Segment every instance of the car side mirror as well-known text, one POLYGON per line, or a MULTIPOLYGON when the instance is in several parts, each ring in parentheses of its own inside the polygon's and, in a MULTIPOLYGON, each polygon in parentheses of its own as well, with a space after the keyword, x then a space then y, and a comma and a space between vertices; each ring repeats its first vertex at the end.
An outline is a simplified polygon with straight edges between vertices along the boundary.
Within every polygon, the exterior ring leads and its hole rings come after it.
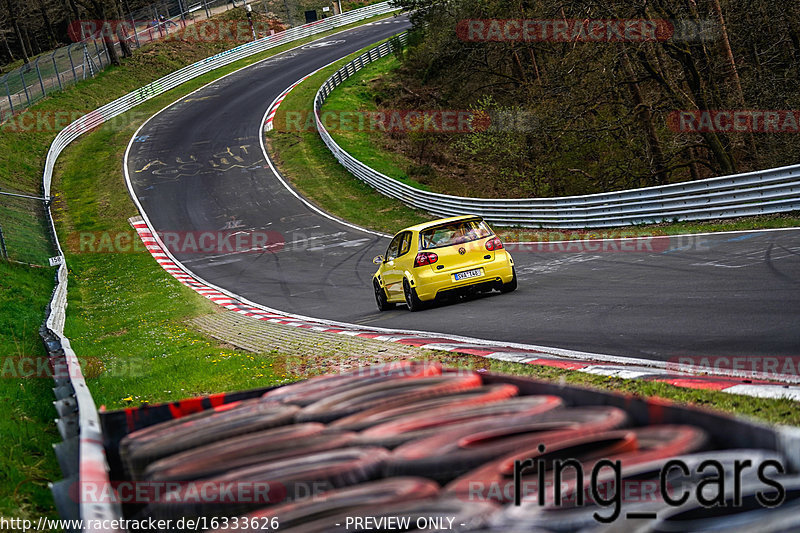
POLYGON ((372 261, 374 265, 380 265, 384 263, 384 257, 381 255, 377 255, 379 256, 374 257, 372 261))

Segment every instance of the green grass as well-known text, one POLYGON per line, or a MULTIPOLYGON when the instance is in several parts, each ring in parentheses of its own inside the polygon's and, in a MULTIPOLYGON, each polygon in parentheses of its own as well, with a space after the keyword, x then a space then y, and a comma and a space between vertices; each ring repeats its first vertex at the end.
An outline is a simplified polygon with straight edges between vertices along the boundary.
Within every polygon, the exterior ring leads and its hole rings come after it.
MULTIPOLYGON (((236 43, 163 41, 144 46, 118 67, 110 67, 102 71, 95 77, 80 82, 64 91, 54 93, 0 126, 0 188, 40 196, 42 170, 49 146, 59 129, 75 118, 180 68, 232 47, 236 43)), ((47 258, 53 255, 49 241, 42 237, 43 222, 35 205, 28 201, 13 200, 0 195, 0 225, 7 236, 7 245, 11 259, 37 264, 46 264, 47 258)), ((188 85, 196 88, 226 73, 271 56, 296 46, 343 30, 386 17, 379 16, 303 39, 266 51, 219 69, 192 82, 188 85)))
MULTIPOLYGON (((143 248, 126 220, 137 213, 125 187, 120 163, 126 146, 137 125, 133 123, 123 129, 104 127, 75 142, 63 154, 58 168, 56 186, 60 192, 55 207, 60 239, 68 244, 65 253, 70 270, 69 310, 64 332, 90 373, 90 389, 97 404, 111 409, 148 402, 164 402, 202 394, 272 385, 289 378, 273 373, 274 355, 255 355, 226 347, 188 327, 187 320, 203 314, 217 312, 221 309, 178 282, 164 271, 143 248), (74 236, 83 232, 108 232, 114 234, 125 231, 137 240, 137 251, 110 253, 79 252, 74 236)), ((150 112, 154 112, 177 95, 173 94, 145 104, 150 112)))
MULTIPOLYGON (((331 156, 326 156, 327 149, 315 132, 301 133, 272 131, 269 136, 277 159, 295 186, 325 210, 369 228, 393 233, 407 226, 430 218, 421 213, 408 209, 399 201, 387 199, 380 207, 389 211, 393 205, 402 216, 397 217, 393 226, 385 220, 372 221, 369 213, 360 212, 361 203, 376 204, 375 191, 350 174, 331 156), (314 168, 313 176, 303 175, 303 166, 314 168), (342 199, 336 197, 341 186, 349 197, 342 199)), ((665 235, 793 227, 800 227, 800 213, 792 213, 696 222, 668 222, 627 226, 597 230, 574 230, 511 228, 497 228, 502 237, 509 241, 561 240, 579 234, 609 237, 644 235, 665 235)), ((359 160, 382 173, 419 189, 428 189, 409 177, 408 170, 414 167, 414 161, 404 154, 389 149, 384 140, 386 134, 366 128, 329 128, 329 132, 339 145, 359 160)), ((390 55, 365 67, 335 89, 323 106, 323 113, 331 112, 331 124, 336 124, 337 112, 372 111, 379 109, 375 102, 383 99, 375 81, 383 79, 401 64, 396 55, 390 55)), ((276 118, 276 131, 281 125, 280 116, 288 110, 311 111, 313 99, 317 89, 339 66, 319 73, 296 87, 284 101, 276 118)))
POLYGON ((56 413, 53 407, 52 379, 45 376, 19 378, 31 369, 30 363, 35 364, 47 355, 38 331, 54 283, 52 269, 34 268, 0 261, 0 362, 2 366, 0 373, 0 404, 4 412, 0 419, 0 433, 3 445, 0 454, 0 516, 32 519, 42 515, 55 516, 47 483, 61 476, 51 445, 60 439, 54 423, 56 413))
MULTIPOLYGON (((221 309, 167 275, 146 251, 123 253, 80 253, 76 246, 67 246, 65 253, 70 270, 70 304, 65 331, 79 357, 102 369, 89 385, 96 402, 114 408, 145 402, 164 402, 206 393, 245 389, 283 382, 290 377, 272 371, 279 358, 278 354, 253 354, 229 348, 204 336, 185 324, 192 318, 221 309)), ((297 45, 297 41, 292 44, 243 60, 200 77, 141 105, 136 109, 76 141, 60 157, 53 188, 59 192, 54 208, 60 240, 73 245, 81 232, 133 232, 127 219, 137 214, 124 183, 121 162, 130 137, 145 119, 171 102, 227 73, 297 45)))
MULTIPOLYGON (((547 366, 508 362, 472 355, 463 355, 446 352, 431 351, 418 360, 437 361, 446 367, 468 369, 476 371, 527 377, 539 380, 600 391, 617 393, 635 398, 657 397, 681 405, 737 415, 775 424, 800 425, 800 412, 795 401, 787 399, 764 399, 715 391, 690 389, 663 383, 601 376, 547 366)), ((298 360, 290 357, 289 363, 296 367, 302 367, 314 375, 334 373, 352 363, 350 355, 337 355, 322 354, 298 360)), ((399 356, 390 357, 382 356, 381 362, 400 360, 399 356)))
POLYGON ((326 211, 353 223, 380 231, 394 232, 401 228, 432 218, 423 212, 409 208, 400 202, 382 195, 354 176, 339 164, 321 140, 316 131, 300 131, 285 126, 286 111, 306 113, 313 113, 313 99, 320 85, 343 64, 372 47, 371 46, 322 70, 299 85, 285 98, 276 116, 274 129, 266 134, 270 153, 282 171, 305 197, 326 211))
MULTIPOLYGON (((370 131, 368 127, 332 127, 329 131, 338 144, 356 158, 379 172, 418 189, 429 191, 428 187, 410 178, 406 169, 414 165, 413 161, 401 153, 381 149, 381 139, 385 134, 378 131, 370 131)), ((337 87, 333 94, 323 105, 323 119, 326 115, 334 118, 333 125, 338 125, 336 118, 357 111, 378 111, 378 106, 374 103, 380 96, 372 86, 372 81, 386 75, 400 64, 396 56, 390 55, 369 65, 337 87)))
POLYGON ((510 374, 600 390, 616 392, 640 398, 657 397, 669 400, 679 404, 721 411, 777 424, 800 425, 800 412, 797 408, 797 402, 789 399, 764 399, 709 390, 701 390, 679 387, 664 383, 600 376, 540 365, 532 365, 492 360, 476 356, 466 356, 452 362, 454 366, 477 369, 485 369, 492 372, 510 374))
MULTIPOLYGON (((263 386, 289 379, 269 366, 279 354, 256 355, 236 350, 205 337, 184 323, 188 318, 220 310, 167 275, 147 253, 115 254, 78 254, 66 251, 71 272, 66 332, 81 359, 96 403, 112 408, 177 399, 203 393, 263 386)), ((132 133, 144 119, 168 103, 223 74, 326 34, 320 34, 227 66, 150 101, 121 118, 76 142, 60 159, 54 182, 55 201, 53 207, 62 240, 79 231, 131 231, 126 218, 137 214, 122 180, 121 157, 132 133)), ((0 398, 7 414, 0 418, 0 433, 4 445, 0 460, 0 516, 27 518, 56 515, 47 483, 62 478, 50 444, 60 440, 55 427, 51 378, 14 379, 10 374, 0 381, 0 398)), ((34 114, 61 111, 80 115, 180 67, 219 51, 206 45, 169 42, 143 48, 133 59, 39 102, 25 113, 34 114)), ((36 268, 0 261, 0 345, 3 365, 20 357, 46 356, 38 332, 53 286, 54 268, 36 268)), ((20 128, 19 118, 0 127, 0 187, 38 195, 45 155, 57 131, 20 128)), ((52 253, 41 215, 30 201, 0 197, 0 219, 12 259, 43 263, 52 253)))

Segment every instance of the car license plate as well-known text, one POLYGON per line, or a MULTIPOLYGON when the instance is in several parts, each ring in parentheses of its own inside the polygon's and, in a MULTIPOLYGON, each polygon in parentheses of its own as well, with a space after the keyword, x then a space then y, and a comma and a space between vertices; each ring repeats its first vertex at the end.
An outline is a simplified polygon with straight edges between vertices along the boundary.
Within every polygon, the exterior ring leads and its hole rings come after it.
POLYGON ((472 270, 466 271, 454 274, 455 281, 459 281, 467 279, 481 276, 483 273, 482 269, 474 269, 472 270))

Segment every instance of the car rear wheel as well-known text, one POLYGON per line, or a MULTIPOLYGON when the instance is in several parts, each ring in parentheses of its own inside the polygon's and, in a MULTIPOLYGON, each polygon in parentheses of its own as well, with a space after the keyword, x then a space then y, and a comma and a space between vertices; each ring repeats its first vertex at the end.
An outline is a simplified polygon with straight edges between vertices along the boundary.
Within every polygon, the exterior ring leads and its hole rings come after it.
POLYGON ((423 306, 423 302, 418 298, 417 293, 415 288, 411 288, 407 280, 404 280, 403 284, 405 301, 409 311, 414 312, 421 310, 423 306))
POLYGON ((511 292, 517 289, 518 284, 515 269, 512 268, 512 275, 513 273, 512 279, 510 282, 502 284, 499 289, 501 293, 506 293, 511 292))
POLYGON ((377 307, 381 312, 393 309, 396 304, 388 302, 385 290, 376 282, 373 282, 377 307))

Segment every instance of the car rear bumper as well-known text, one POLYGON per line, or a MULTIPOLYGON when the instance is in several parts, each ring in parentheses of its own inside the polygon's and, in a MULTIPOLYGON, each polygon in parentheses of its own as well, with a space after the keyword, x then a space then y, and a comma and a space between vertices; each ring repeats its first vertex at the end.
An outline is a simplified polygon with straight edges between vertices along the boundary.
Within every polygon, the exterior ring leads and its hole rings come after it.
POLYGON ((483 269, 483 275, 465 280, 459 281, 454 281, 452 273, 441 273, 433 272, 429 269, 416 268, 418 272, 414 272, 416 292, 419 298, 424 301, 429 301, 434 299, 438 296, 448 292, 483 285, 489 288, 493 285, 497 285, 510 282, 513 277, 513 259, 504 249, 502 253, 496 253, 492 261, 474 266, 483 269))

